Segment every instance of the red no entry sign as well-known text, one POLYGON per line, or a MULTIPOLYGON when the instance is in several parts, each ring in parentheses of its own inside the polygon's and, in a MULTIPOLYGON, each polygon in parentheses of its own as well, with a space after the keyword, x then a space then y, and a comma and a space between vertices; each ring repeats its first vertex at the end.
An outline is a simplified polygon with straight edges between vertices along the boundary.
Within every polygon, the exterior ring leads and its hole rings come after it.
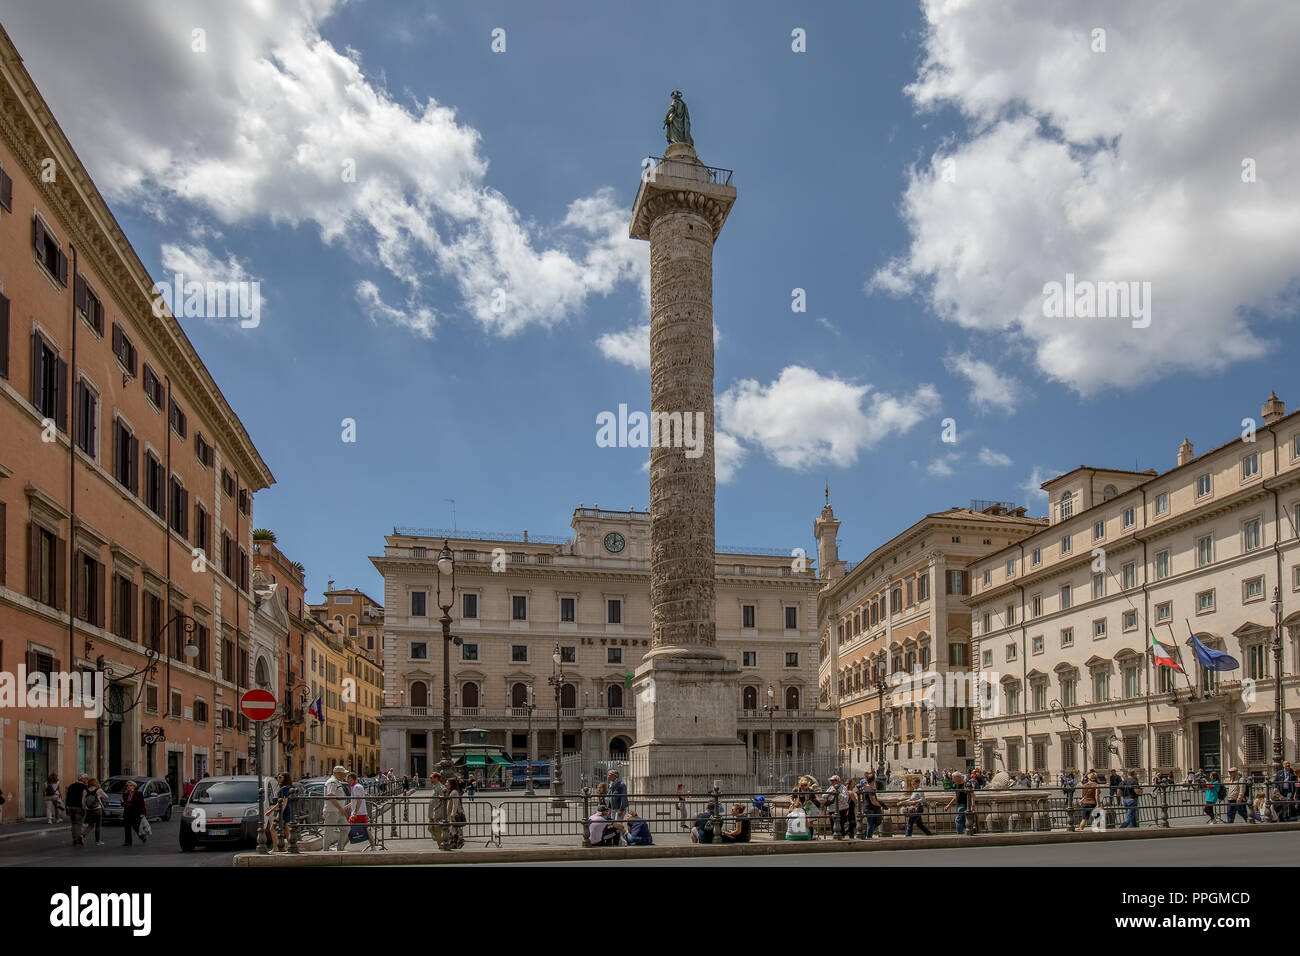
POLYGON ((270 692, 262 689, 251 689, 241 697, 239 707, 242 714, 251 721, 264 721, 273 715, 277 705, 276 697, 270 692))

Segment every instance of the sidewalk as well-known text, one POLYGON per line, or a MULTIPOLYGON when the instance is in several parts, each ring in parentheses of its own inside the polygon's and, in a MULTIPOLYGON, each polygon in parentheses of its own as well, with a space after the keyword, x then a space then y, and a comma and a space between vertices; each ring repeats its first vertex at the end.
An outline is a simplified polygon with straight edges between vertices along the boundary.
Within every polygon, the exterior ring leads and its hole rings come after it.
POLYGON ((51 833, 68 832, 70 841, 70 822, 66 821, 55 824, 48 824, 44 818, 30 818, 16 821, 7 820, 0 824, 0 840, 51 833))

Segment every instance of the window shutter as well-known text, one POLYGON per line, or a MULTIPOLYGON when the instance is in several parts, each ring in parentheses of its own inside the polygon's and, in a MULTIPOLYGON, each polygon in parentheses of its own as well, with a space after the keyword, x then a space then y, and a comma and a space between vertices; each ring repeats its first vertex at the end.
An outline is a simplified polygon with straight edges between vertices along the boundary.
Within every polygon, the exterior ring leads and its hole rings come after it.
POLYGON ((95 583, 96 587, 95 604, 93 611, 93 621, 96 626, 103 627, 105 622, 105 565, 95 562, 95 583))
POLYGON ((7 297, 0 295, 0 377, 9 378, 9 336, 10 332, 9 325, 10 305, 7 297))
POLYGON ((120 326, 115 322, 112 327, 112 349, 115 355, 122 359, 124 350, 122 346, 122 334, 120 326))
POLYGON ((40 384, 42 339, 39 333, 33 331, 31 338, 31 377, 29 397, 32 405, 40 409, 40 384))
POLYGON ((181 489, 180 512, 179 516, 181 525, 181 535, 188 540, 189 534, 189 495, 186 489, 181 489))
POLYGON ((67 551, 66 542, 60 538, 56 538, 54 552, 54 606, 56 610, 66 610, 65 595, 67 584, 67 551))
POLYGON ((6 570, 6 504, 0 501, 0 586, 5 586, 6 570))
POLYGON ((125 638, 134 642, 138 640, 137 608, 138 604, 137 594, 138 590, 134 582, 129 582, 127 590, 128 603, 127 620, 128 627, 125 638))
POLYGON ((120 636, 122 629, 122 618, 123 608, 121 602, 119 577, 115 576, 112 583, 112 591, 110 597, 110 615, 109 628, 111 632, 120 636))
POLYGON ((66 433, 68 429, 68 363, 61 359, 56 359, 55 380, 55 422, 58 429, 66 433))
POLYGON ((86 283, 82 275, 78 272, 74 278, 74 306, 86 314, 87 318, 93 323, 93 316, 90 314, 86 283))
POLYGON ((128 440, 129 474, 129 487, 132 493, 139 495, 139 462, 140 460, 138 439, 132 435, 128 440))
POLYGON ((39 215, 33 215, 33 246, 38 258, 43 258, 45 235, 43 223, 39 215))
POLYGON ((62 285, 66 286, 68 279, 68 267, 69 263, 66 254, 60 249, 58 250, 57 271, 57 278, 62 285))
POLYGON ((0 168, 0 205, 8 212, 12 212, 13 179, 0 168))
POLYGON ((41 580, 40 571, 40 526, 33 522, 28 522, 28 596, 39 601, 41 580))

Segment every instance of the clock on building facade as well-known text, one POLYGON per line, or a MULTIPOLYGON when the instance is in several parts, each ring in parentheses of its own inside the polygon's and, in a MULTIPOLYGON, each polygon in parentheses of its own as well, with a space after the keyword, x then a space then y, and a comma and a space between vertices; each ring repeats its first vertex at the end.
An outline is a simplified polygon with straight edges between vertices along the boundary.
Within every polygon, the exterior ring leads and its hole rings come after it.
POLYGON ((623 535, 617 532, 609 532, 604 536, 603 543, 606 550, 616 554, 622 552, 626 545, 626 541, 623 535))

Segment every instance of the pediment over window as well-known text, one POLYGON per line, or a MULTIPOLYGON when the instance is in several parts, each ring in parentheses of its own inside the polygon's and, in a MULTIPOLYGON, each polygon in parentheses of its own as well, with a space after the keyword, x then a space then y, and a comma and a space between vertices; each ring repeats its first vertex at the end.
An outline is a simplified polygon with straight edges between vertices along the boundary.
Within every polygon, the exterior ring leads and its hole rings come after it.
POLYGON ((1048 675, 1034 667, 1026 674, 1026 678, 1031 681, 1043 680, 1047 678, 1048 675))
MULTIPOLYGON (((1235 629, 1232 634, 1240 640, 1256 639, 1269 637, 1272 631, 1271 627, 1250 621, 1246 621, 1235 629)), ((1300 610, 1292 615, 1300 624, 1300 610)), ((1206 635, 1198 635, 1203 642, 1206 640, 1206 635)))
POLYGON ((1094 655, 1085 662, 1085 666, 1091 669, 1106 668, 1110 666, 1111 662, 1110 658, 1104 658, 1097 655, 1094 655))
POLYGON ((1116 651, 1114 655, 1114 659, 1122 662, 1135 659, 1140 659, 1141 654, 1132 648, 1125 647, 1116 651))
POLYGON ((1078 669, 1076 665, 1070 662, 1063 661, 1056 664, 1053 668, 1054 672, 1063 677, 1067 677, 1078 674, 1078 669))

